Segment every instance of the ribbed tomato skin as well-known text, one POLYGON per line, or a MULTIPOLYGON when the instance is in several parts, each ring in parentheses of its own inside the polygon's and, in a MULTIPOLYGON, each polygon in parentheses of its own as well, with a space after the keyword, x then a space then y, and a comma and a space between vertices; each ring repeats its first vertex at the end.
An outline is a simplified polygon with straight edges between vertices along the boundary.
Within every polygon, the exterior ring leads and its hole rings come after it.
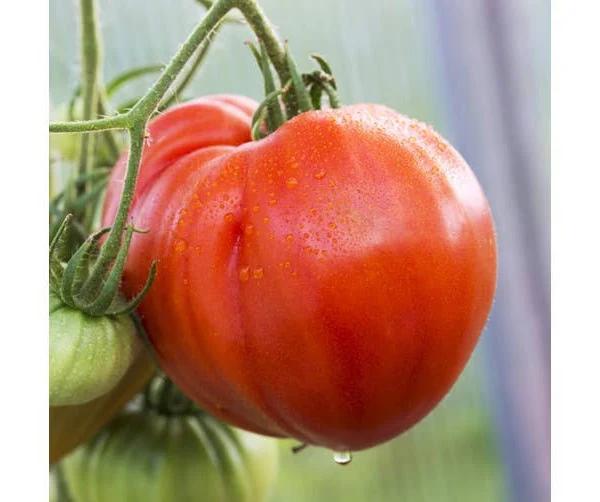
MULTIPOLYGON (((382 106, 365 104, 300 114, 263 140, 232 148, 231 143, 199 147, 172 163, 147 183, 141 182, 131 216, 136 225, 151 231, 135 235, 124 277, 124 291, 131 295, 143 285, 152 258, 158 260, 158 278, 139 310, 163 370, 207 411, 240 427, 261 433, 284 436, 338 450, 361 450, 392 438, 422 419, 451 388, 471 354, 491 308, 496 278, 496 241, 491 211, 475 176, 460 155, 431 128, 382 106)), ((153 170, 151 159, 170 144, 158 138, 143 159, 142 174, 153 170)), ((104 219, 110 224, 118 194, 111 184, 104 219)), ((209 133, 183 128, 189 137, 209 133)), ((228 136, 219 124, 211 134, 228 136)), ((160 118, 168 123, 168 111, 160 118)))

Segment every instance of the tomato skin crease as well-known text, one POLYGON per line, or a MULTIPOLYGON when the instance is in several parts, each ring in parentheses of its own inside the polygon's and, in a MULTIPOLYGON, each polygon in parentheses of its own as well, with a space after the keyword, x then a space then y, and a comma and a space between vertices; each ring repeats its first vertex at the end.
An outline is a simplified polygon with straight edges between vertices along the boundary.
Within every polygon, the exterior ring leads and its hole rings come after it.
MULTIPOLYGON (((141 175, 131 216, 137 227, 149 229, 149 233, 135 235, 124 277, 124 292, 133 294, 143 284, 151 259, 159 259, 158 278, 139 310, 163 370, 191 397, 210 413, 239 427, 265 434, 296 437, 300 441, 341 451, 366 449, 402 433, 427 415, 451 388, 470 356, 489 315, 496 283, 496 239, 490 207, 475 177, 461 155, 429 127, 383 106, 366 104, 302 113, 259 142, 249 142, 249 118, 245 137, 239 133, 239 115, 218 106, 221 113, 232 117, 200 127, 186 127, 172 118, 185 137, 210 137, 213 143, 206 142, 167 165, 153 162, 175 140, 158 135, 144 154, 141 175)), ((108 191, 103 224, 111 222, 119 193, 117 181, 108 191)), ((170 123, 169 110, 157 119, 170 123)))

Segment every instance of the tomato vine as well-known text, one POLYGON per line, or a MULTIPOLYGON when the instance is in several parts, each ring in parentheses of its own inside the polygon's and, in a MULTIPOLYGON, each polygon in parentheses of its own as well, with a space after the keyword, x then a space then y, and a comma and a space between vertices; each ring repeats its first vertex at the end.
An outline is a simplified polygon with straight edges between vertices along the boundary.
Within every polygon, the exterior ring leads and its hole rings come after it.
MULTIPOLYGON (((92 164, 95 145, 95 132, 104 132, 110 138, 113 130, 126 130, 129 138, 128 161, 124 185, 117 213, 105 242, 96 254, 97 238, 93 236, 85 242, 70 260, 79 260, 70 268, 89 273, 85 278, 78 277, 77 291, 72 291, 67 299, 77 299, 71 305, 94 315, 104 315, 111 303, 108 299, 116 297, 122 270, 133 229, 126 221, 132 201, 146 134, 146 125, 162 103, 169 104, 176 98, 206 54, 209 37, 217 31, 221 23, 232 9, 238 9, 256 35, 268 58, 277 72, 288 118, 311 108, 310 98, 289 52, 278 39, 271 24, 256 0, 218 0, 211 4, 203 18, 165 67, 159 77, 143 96, 128 111, 105 117, 95 118, 98 111, 106 111, 104 100, 105 91, 100 78, 101 68, 101 45, 95 0, 81 0, 82 80, 83 120, 50 123, 50 133, 82 133, 79 166, 80 181, 77 186, 77 195, 83 196, 92 164), (169 97, 167 94, 186 65, 196 55, 189 73, 169 97), (284 85, 293 82, 294 92, 284 85)), ((142 293, 151 285, 155 272, 154 263, 149 272, 148 281, 142 293)), ((139 302, 137 297, 127 308, 132 309, 139 302)), ((84 220, 88 217, 86 208, 82 209, 84 220)), ((66 288, 71 289, 73 284, 66 282, 66 288)), ((109 143, 114 146, 115 141, 109 138, 109 143)))

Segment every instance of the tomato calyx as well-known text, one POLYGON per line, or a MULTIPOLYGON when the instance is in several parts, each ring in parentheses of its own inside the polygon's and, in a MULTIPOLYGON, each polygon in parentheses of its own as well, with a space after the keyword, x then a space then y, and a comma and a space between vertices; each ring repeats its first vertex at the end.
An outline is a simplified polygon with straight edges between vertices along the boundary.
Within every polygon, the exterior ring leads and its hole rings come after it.
POLYGON ((152 411, 161 415, 169 416, 192 415, 197 415, 205 413, 197 407, 194 402, 182 393, 169 378, 161 374, 154 377, 148 384, 143 395, 143 405, 144 409, 152 411))
POLYGON ((65 304, 93 316, 129 314, 138 306, 151 286, 156 274, 156 262, 152 263, 145 285, 134 297, 127 301, 119 294, 119 287, 133 233, 142 231, 129 224, 125 229, 119 246, 109 258, 108 263, 97 258, 99 254, 99 244, 101 237, 110 231, 109 226, 91 234, 66 262, 62 262, 60 256, 65 254, 65 248, 69 246, 67 236, 73 219, 72 215, 67 215, 58 229, 51 243, 49 252, 50 290, 65 304))
POLYGON ((252 120, 252 140, 259 140, 274 132, 286 121, 303 112, 321 109, 323 94, 327 95, 330 108, 339 108, 341 104, 337 92, 337 85, 329 64, 320 54, 310 54, 320 68, 310 73, 300 73, 287 45, 285 49, 286 63, 291 78, 277 90, 274 81, 270 61, 263 43, 259 41, 260 51, 253 43, 247 42, 257 62, 263 77, 265 98, 255 111, 252 120), (289 92, 293 92, 298 109, 287 113, 280 98, 287 96, 289 92))

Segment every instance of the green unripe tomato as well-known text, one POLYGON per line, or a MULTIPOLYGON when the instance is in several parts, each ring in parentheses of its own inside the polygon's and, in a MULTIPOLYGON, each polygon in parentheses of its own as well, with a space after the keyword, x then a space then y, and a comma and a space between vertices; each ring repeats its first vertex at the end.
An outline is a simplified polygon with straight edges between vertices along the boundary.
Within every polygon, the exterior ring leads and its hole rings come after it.
POLYGON ((128 315, 94 317, 64 305, 56 296, 50 294, 50 327, 49 331, 50 377, 49 400, 50 406, 60 406, 81 404, 92 400, 111 390, 122 378, 141 349, 141 343, 138 337, 134 323, 128 315))
POLYGON ((278 459, 277 445, 274 439, 234 429, 207 415, 164 415, 151 411, 128 411, 117 418, 91 441, 66 457, 62 464, 68 489, 74 502, 260 502, 265 500, 276 475, 278 459))

